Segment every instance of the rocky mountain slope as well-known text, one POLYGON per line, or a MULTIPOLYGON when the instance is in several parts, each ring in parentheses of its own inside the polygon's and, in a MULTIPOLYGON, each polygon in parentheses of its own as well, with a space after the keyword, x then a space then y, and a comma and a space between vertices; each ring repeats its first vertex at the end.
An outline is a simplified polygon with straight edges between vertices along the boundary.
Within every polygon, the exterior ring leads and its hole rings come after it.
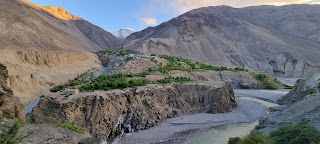
POLYGON ((19 97, 22 103, 28 102, 38 98, 42 95, 48 94, 48 89, 55 85, 62 83, 77 76, 79 74, 87 71, 93 68, 101 67, 100 61, 96 55, 91 53, 99 50, 110 49, 120 41, 110 33, 78 17, 72 15, 61 8, 57 9, 52 7, 41 7, 24 0, 2 0, 0 3, 0 40, 1 46, 0 51, 0 63, 6 66, 9 74, 9 85, 11 86, 15 96, 19 97), (91 37, 91 32, 96 34, 91 37))
POLYGON ((79 126, 84 128, 93 135, 100 138, 105 139, 122 134, 123 132, 127 133, 145 129, 154 126, 167 119, 177 117, 182 115, 198 113, 219 113, 230 112, 237 105, 235 99, 233 91, 229 85, 223 82, 211 82, 209 83, 199 83, 160 85, 151 85, 123 90, 118 90, 103 92, 86 93, 67 97, 55 96, 41 100, 37 107, 33 110, 32 121, 36 123, 67 123, 79 126))
POLYGON ((270 115, 260 120, 260 131, 265 132, 263 133, 268 133, 273 130, 277 129, 283 125, 290 125, 295 124, 299 122, 303 119, 309 120, 309 124, 315 127, 320 131, 320 120, 319 122, 320 112, 319 108, 320 106, 320 97, 319 93, 320 89, 320 74, 317 74, 307 79, 299 80, 293 89, 285 96, 280 100, 280 102, 287 105, 287 107, 285 107, 274 109, 276 111, 270 113, 270 115))
POLYGON ((121 29, 117 31, 113 31, 112 34, 118 38, 122 40, 125 40, 126 38, 127 37, 135 31, 132 31, 132 29, 125 28, 127 29, 121 29))
POLYGON ((270 6, 264 6, 250 7, 238 9, 226 6, 200 8, 186 13, 178 17, 154 27, 150 27, 142 31, 131 34, 126 40, 125 48, 138 51, 149 54, 154 53, 181 56, 204 62, 227 66, 237 65, 265 71, 271 74, 282 77, 304 77, 312 75, 320 71, 320 60, 318 57, 320 54, 320 20, 319 18, 320 10, 320 5, 289 5, 280 7, 270 6))

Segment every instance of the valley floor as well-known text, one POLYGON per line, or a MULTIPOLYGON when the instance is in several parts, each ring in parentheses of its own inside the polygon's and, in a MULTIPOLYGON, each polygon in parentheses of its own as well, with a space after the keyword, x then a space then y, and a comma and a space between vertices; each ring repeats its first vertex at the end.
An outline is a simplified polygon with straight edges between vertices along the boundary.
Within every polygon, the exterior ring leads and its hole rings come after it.
POLYGON ((228 137, 234 137, 247 134, 249 132, 253 129, 255 125, 258 125, 257 120, 262 117, 266 115, 266 108, 274 106, 277 106, 276 101, 285 94, 289 92, 289 90, 235 90, 235 94, 237 98, 238 107, 235 108, 233 112, 229 113, 219 114, 201 114, 189 115, 167 120, 159 125, 154 127, 147 130, 142 131, 134 133, 126 134, 114 140, 113 143, 119 144, 126 143, 190 143, 191 141, 195 142, 208 143, 212 144, 213 142, 220 143, 227 143, 228 137), (231 128, 222 128, 219 126, 229 125, 233 124, 240 124, 240 128, 243 128, 242 133, 234 133, 234 135, 228 133, 228 136, 223 137, 219 137, 219 141, 214 140, 216 134, 215 134, 217 129, 220 128, 219 133, 223 133, 224 129, 227 131, 231 128), (215 135, 210 135, 210 133, 215 135))

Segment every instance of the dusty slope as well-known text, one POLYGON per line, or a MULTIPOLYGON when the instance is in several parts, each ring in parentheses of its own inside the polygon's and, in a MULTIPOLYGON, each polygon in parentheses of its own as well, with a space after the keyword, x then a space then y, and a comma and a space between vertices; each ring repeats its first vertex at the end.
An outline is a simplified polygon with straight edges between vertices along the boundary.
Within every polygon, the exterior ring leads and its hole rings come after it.
POLYGON ((302 77, 309 76, 320 71, 320 60, 318 57, 320 54, 320 21, 319 17, 320 13, 320 5, 290 5, 281 7, 267 6, 262 6, 237 9, 225 6, 215 7, 209 7, 193 10, 160 25, 156 27, 151 27, 136 33, 131 34, 126 40, 125 48, 139 51, 151 54, 157 53, 181 56, 190 58, 204 62, 227 66, 234 65, 243 66, 263 70, 271 74, 283 77, 302 77))
POLYGON ((30 101, 48 93, 48 89, 54 85, 65 82, 69 79, 74 78, 77 74, 82 73, 93 68, 100 67, 100 62, 96 55, 88 52, 89 51, 95 51, 105 49, 99 46, 87 37, 70 21, 62 20, 41 9, 37 9, 32 5, 30 6, 17 0, 2 0, 0 3, 0 52, 0 63, 4 64, 8 68, 9 74, 9 82, 13 89, 15 96, 18 96, 23 103, 30 101))

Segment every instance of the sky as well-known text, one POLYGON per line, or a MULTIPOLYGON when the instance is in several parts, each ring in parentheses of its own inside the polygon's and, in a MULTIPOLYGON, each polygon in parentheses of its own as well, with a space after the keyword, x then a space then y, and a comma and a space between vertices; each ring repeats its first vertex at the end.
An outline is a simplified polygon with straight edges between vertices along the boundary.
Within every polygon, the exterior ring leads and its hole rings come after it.
POLYGON ((46 6, 49 5, 57 7, 62 7, 72 14, 85 19, 96 25, 97 25, 108 31, 115 31, 122 28, 128 28, 137 31, 141 30, 150 26, 155 26, 163 22, 167 21, 188 11, 197 8, 209 6, 228 5, 237 8, 245 7, 249 6, 266 5, 275 5, 277 6, 291 4, 320 4, 320 0, 90 0, 92 1, 84 0, 29 0, 29 1, 42 6, 46 6))

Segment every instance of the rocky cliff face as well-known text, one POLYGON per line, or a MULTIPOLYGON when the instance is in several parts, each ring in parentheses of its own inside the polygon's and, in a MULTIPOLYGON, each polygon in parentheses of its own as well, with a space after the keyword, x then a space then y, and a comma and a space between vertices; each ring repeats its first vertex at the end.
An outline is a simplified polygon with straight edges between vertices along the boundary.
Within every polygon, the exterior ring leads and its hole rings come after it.
POLYGON ((168 118, 172 118, 187 114, 202 113, 219 113, 230 112, 237 105, 235 99, 233 91, 228 84, 221 82, 213 82, 209 84, 192 83, 188 84, 154 85, 129 89, 125 91, 118 90, 106 92, 98 92, 73 96, 68 98, 64 97, 47 98, 39 102, 38 107, 34 109, 32 116, 32 122, 39 123, 45 122, 50 123, 67 123, 77 125, 84 128, 94 136, 105 139, 111 137, 122 134, 124 132, 132 132, 149 128, 158 124, 168 118))
POLYGON ((96 55, 89 53, 74 52, 52 51, 44 51, 22 50, 17 51, 15 50, 1 50, 0 57, 1 57, 0 62, 1 63, 5 64, 9 74, 8 83, 12 88, 15 94, 15 96, 19 98, 22 103, 26 103, 38 99, 42 95, 46 95, 50 93, 49 89, 58 84, 67 82, 70 78, 71 79, 75 78, 78 74, 86 72, 93 68, 97 68, 101 67, 98 57, 96 55))
POLYGON ((19 101, 19 100, 14 97, 13 92, 10 87, 7 86, 8 78, 8 72, 5 66, 1 64, 0 65, 0 119, 17 119, 21 121, 23 121, 25 120, 25 116, 24 107, 19 101))
POLYGON ((167 22, 163 23, 158 26, 148 28, 139 32, 134 33, 127 37, 124 47, 130 49, 139 51, 150 54, 154 53, 180 56, 190 58, 195 60, 219 65, 230 66, 236 65, 265 71, 273 75, 284 77, 308 77, 320 71, 320 61, 318 57, 320 54, 319 34, 320 20, 313 20, 320 14, 319 5, 289 5, 280 7, 268 6, 261 6, 244 8, 238 9, 225 6, 200 8, 186 13, 167 22))
POLYGON ((278 101, 282 104, 292 104, 302 100, 307 96, 318 92, 320 88, 319 86, 320 80, 320 73, 317 74, 307 79, 302 79, 298 80, 296 84, 292 90, 285 96, 278 101))
POLYGON ((319 101, 320 101, 319 89, 320 79, 320 74, 317 74, 308 79, 303 79, 299 80, 291 91, 287 95, 280 99, 280 103, 288 105, 287 107, 283 107, 279 109, 273 109, 277 111, 271 113, 266 117, 260 120, 260 127, 261 127, 260 131, 268 134, 273 130, 277 129, 284 125, 291 125, 300 122, 303 118, 309 120, 308 124, 313 126, 320 130, 320 123, 319 119, 320 111, 319 109, 320 105, 319 101))

